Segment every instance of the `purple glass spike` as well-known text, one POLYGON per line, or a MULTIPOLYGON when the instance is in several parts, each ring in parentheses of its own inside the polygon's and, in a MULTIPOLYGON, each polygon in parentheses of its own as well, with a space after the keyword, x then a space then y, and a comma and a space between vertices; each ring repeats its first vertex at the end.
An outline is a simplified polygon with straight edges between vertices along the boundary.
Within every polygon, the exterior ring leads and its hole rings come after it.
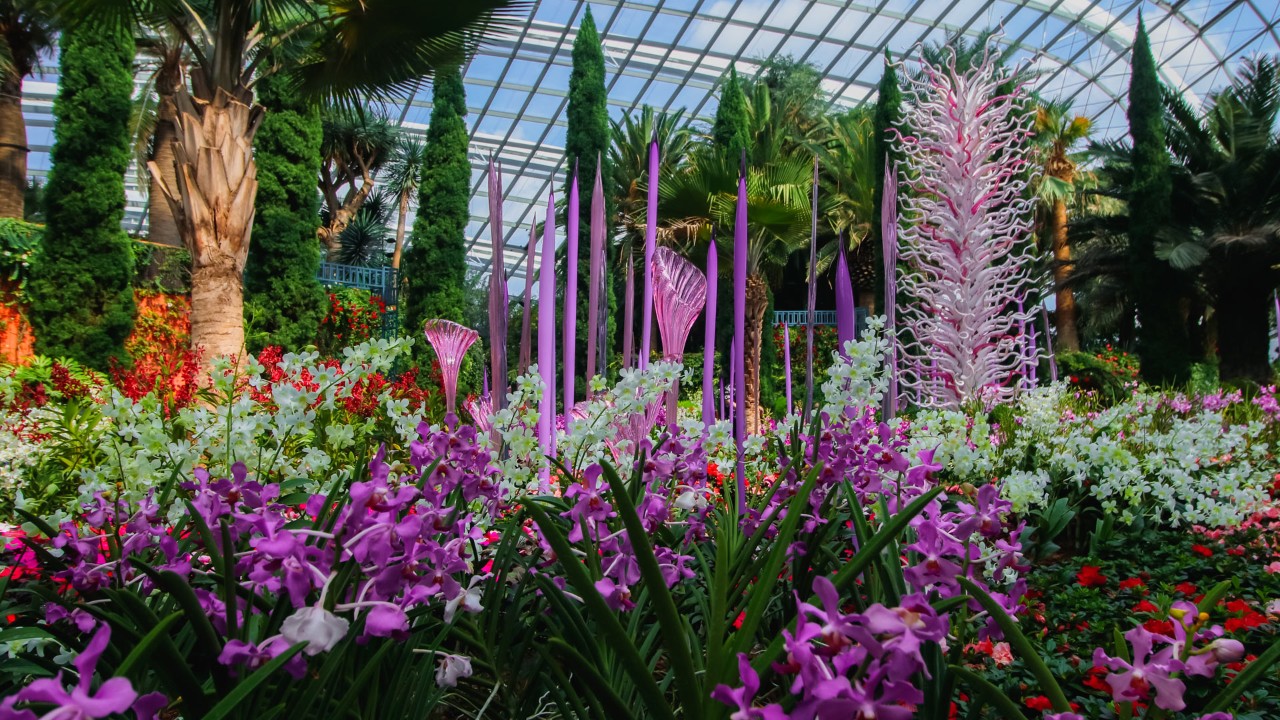
POLYGON ((424 334, 436 353, 440 367, 446 400, 447 413, 456 423, 456 397, 458 376, 463 358, 467 350, 479 337, 478 333, 474 330, 450 321, 441 319, 434 319, 426 322, 424 328, 424 334))
POLYGON ((835 281, 835 294, 837 333, 840 353, 844 353, 844 346, 848 342, 856 339, 856 333, 853 292, 843 237, 841 234, 838 241, 839 245, 835 281))
POLYGON ((789 325, 784 324, 784 363, 785 395, 787 411, 788 414, 793 411, 792 398, 792 379, 791 356, 791 345, 790 340, 789 325))
POLYGON ((722 378, 719 381, 720 405, 720 418, 722 419, 727 417, 725 384, 722 378))
POLYGON ((576 360, 577 287, 578 283, 578 249, 580 214, 579 191, 576 162, 570 186, 566 232, 566 256, 567 266, 563 321, 564 325, 563 360, 563 386, 565 417, 570 428, 572 423, 572 409, 574 405, 576 360))
POLYGON ((529 238, 526 248, 526 259, 525 282, 523 296, 523 310, 520 353, 518 364, 518 373, 522 375, 526 374, 532 361, 531 335, 532 289, 535 282, 534 269, 534 262, 538 249, 536 230, 531 221, 529 238))
MULTIPOLYGON (((587 397, 592 397, 591 380, 596 376, 597 358, 597 341, 602 352, 604 348, 601 321, 601 311, 602 291, 605 282, 604 273, 604 244, 606 232, 605 204, 599 157, 598 156, 590 210, 589 253, 588 316, 588 331, 586 355, 586 365, 587 397)), ((603 371, 605 366, 602 360, 599 367, 603 371)))
POLYGON ((814 339, 816 316, 816 275, 817 253, 817 237, 819 210, 818 203, 819 175, 819 160, 815 154, 812 191, 811 230, 807 299, 807 312, 806 335, 807 346, 806 357, 806 397, 804 411, 804 417, 809 418, 813 410, 814 396, 814 339))
POLYGON ((887 364, 889 376, 884 408, 885 420, 896 417, 899 393, 898 388, 899 376, 898 345, 896 329, 897 289, 897 203, 898 185, 896 165, 889 162, 887 155, 882 202, 882 224, 881 228, 882 254, 885 286, 884 296, 885 331, 888 344, 887 364))
POLYGON ((702 421, 708 427, 715 421, 714 394, 715 338, 716 322, 716 307, 718 287, 718 259, 714 228, 713 229, 706 262, 706 286, 704 348, 703 359, 703 396, 702 421))
POLYGON ((539 420, 539 441, 545 456, 554 457, 556 437, 556 384, 555 275, 554 267, 555 237, 554 192, 549 197, 542 243, 542 254, 540 266, 538 341, 538 367, 544 385, 539 420))
POLYGON ((644 276, 640 354, 638 367, 642 370, 647 368, 652 347, 651 337, 654 291, 652 273, 654 256, 656 245, 659 164, 659 151, 655 133, 655 139, 651 142, 648 169, 648 184, 643 272, 644 276))
POLYGON ((744 150, 739 183, 734 232, 734 333, 737 340, 733 358, 735 372, 734 387, 735 420, 734 427, 737 454, 736 473, 737 506, 740 514, 746 513, 744 445, 746 433, 746 414, 747 410, 745 378, 745 294, 748 264, 748 207, 746 183, 746 163, 744 150))
POLYGON ((738 342, 736 338, 732 338, 730 343, 728 369, 728 380, 726 392, 729 404, 728 409, 728 414, 724 416, 736 426, 737 408, 737 398, 734 394, 736 386, 737 368, 737 362, 736 362, 738 342))
POLYGON ((629 368, 633 367, 634 331, 634 309, 635 283, 634 256, 628 253, 625 283, 623 349, 623 366, 629 368))
MULTIPOLYGON (((707 280, 694 264, 668 248, 664 247, 656 249, 652 271, 655 294, 654 302, 656 318, 666 359, 683 362, 683 355, 689 332, 703 309, 707 295, 707 280)), ((679 385, 678 380, 668 394, 667 411, 667 425, 673 432, 677 426, 677 402, 679 385)))
POLYGON ((509 301, 506 274, 504 226, 502 219, 502 184, 500 166, 496 166, 491 155, 489 163, 489 177, 488 190, 493 257, 491 265, 489 301, 490 339, 490 369, 497 392, 493 394, 493 406, 499 410, 505 408, 507 368, 508 305, 509 301))
POLYGON ((1044 324, 1050 375, 1050 381, 1055 384, 1058 380, 1058 375, 1056 362, 1056 358, 1053 347, 1052 331, 1049 318, 1047 311, 1047 307, 1042 304, 1041 309, 1042 319, 1044 324))
POLYGON ((486 368, 483 373, 482 380, 482 395, 486 396, 490 396, 490 391, 489 372, 486 368))

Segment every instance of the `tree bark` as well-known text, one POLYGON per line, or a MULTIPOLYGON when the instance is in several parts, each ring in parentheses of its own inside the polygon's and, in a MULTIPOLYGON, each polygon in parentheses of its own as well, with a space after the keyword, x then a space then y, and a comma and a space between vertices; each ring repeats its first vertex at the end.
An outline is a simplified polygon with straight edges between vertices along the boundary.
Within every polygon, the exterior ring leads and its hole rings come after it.
POLYGON ((1270 368, 1268 360, 1270 327, 1269 308, 1274 278, 1265 260, 1261 258, 1250 258, 1232 263, 1217 290, 1215 313, 1217 320, 1217 334, 1220 378, 1225 382, 1248 382, 1266 385, 1270 380, 1270 368))
POLYGON ((1055 323, 1057 335, 1055 349, 1065 352, 1079 351, 1080 347, 1077 325, 1077 309, 1073 289, 1066 286, 1072 270, 1070 246, 1068 240, 1068 223, 1066 202, 1059 200, 1054 202, 1046 223, 1046 229, 1051 239, 1054 262, 1054 275, 1056 306, 1055 313, 1055 323))
POLYGON ((27 137, 21 105, 22 78, 8 77, 0 86, 0 217, 24 218, 24 200, 27 181, 27 137))
MULTIPOLYGON (((173 188, 161 183, 160 190, 169 203, 192 258, 191 344, 201 352, 202 370, 210 371, 214 357, 242 355, 244 344, 242 276, 248 252, 257 190, 256 165, 253 156, 253 137, 264 115, 263 107, 251 104, 249 90, 234 97, 222 89, 216 90, 212 99, 194 98, 183 88, 175 97, 177 137, 174 146, 175 179, 173 188)), ((153 176, 163 178, 155 162, 148 164, 153 176)))
POLYGON ((398 271, 400 266, 406 229, 407 214, 409 206, 409 192, 402 192, 400 199, 397 227, 395 238, 395 246, 391 266, 393 270, 398 271))
POLYGON ((768 286, 765 280, 757 274, 750 274, 747 279, 746 295, 745 299, 746 323, 745 353, 746 361, 745 384, 746 388, 745 409, 746 429, 748 434, 758 434, 761 424, 760 379, 761 351, 764 327, 764 318, 768 304, 768 286))
POLYGON ((176 247, 183 247, 183 240, 173 211, 160 186, 176 187, 177 180, 173 146, 178 136, 176 121, 177 113, 174 97, 184 83, 180 55, 169 54, 164 59, 165 64, 157 74, 156 85, 158 96, 158 116, 154 133, 150 161, 154 162, 159 174, 150 173, 150 182, 148 198, 148 240, 154 243, 176 247))
POLYGON ((341 234, 351 222, 371 192, 374 186, 374 179, 371 173, 365 173, 361 180, 361 184, 355 192, 349 195, 343 203, 331 212, 328 224, 317 230, 317 235, 327 248, 329 262, 337 261, 342 251, 341 234))

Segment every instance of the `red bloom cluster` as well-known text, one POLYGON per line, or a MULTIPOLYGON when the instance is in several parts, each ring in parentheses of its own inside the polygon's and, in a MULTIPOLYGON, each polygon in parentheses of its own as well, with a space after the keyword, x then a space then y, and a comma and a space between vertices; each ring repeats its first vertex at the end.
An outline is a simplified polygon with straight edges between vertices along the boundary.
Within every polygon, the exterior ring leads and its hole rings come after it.
POLYGON ((380 333, 387 306, 382 298, 364 291, 344 289, 329 292, 329 311, 322 320, 316 345, 323 356, 336 356, 342 348, 366 342, 380 333))

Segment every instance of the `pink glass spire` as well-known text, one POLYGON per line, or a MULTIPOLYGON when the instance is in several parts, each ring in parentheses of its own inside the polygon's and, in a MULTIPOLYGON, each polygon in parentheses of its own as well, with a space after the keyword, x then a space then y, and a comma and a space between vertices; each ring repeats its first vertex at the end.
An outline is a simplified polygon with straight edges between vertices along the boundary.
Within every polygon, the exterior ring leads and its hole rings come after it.
POLYGON ((563 385, 565 417, 567 423, 572 424, 572 415, 571 410, 574 406, 575 382, 578 266, 578 250, 580 211, 577 166, 576 162, 570 186, 566 232, 566 254, 567 268, 563 323, 563 385))
POLYGON ((544 385, 539 420, 539 441, 545 456, 554 457, 556 440, 556 385, 555 280, 554 261, 555 235, 554 192, 548 198, 547 214, 544 229, 539 277, 538 368, 544 385))
MULTIPOLYGON (((702 310, 707 298, 707 281, 705 276, 690 262, 667 247, 656 249, 652 270, 655 288, 655 313, 666 359, 682 361, 684 349, 689 333, 702 310)), ((668 395, 667 426, 674 429, 677 425, 677 396, 679 384, 678 380, 668 395)))
POLYGON ((506 276, 504 229, 502 219, 502 184, 500 167, 496 166, 491 155, 489 163, 488 192, 490 216, 490 228, 494 254, 491 266, 488 309, 490 326, 490 370, 496 390, 493 394, 495 408, 502 409, 505 405, 507 382, 507 352, 508 306, 509 300, 506 276))
POLYGON ((702 422, 708 427, 715 421, 714 392, 715 338, 716 322, 716 307, 718 287, 718 260, 714 229, 713 229, 706 262, 705 323, 703 365, 703 397, 702 422))
MULTIPOLYGON (((590 213, 589 252, 588 315, 588 331, 586 355, 586 365, 587 397, 591 396, 591 381, 596 375, 598 349, 603 352, 605 345, 602 321, 601 302, 605 296, 602 292, 605 284, 604 267, 604 247, 606 231, 606 215, 599 155, 597 159, 595 182, 592 194, 590 213)), ((601 358, 599 368, 604 371, 605 363, 601 358)))
POLYGON ((434 319, 426 322, 424 329, 424 335, 435 351, 440 365, 447 406, 447 414, 456 416, 456 397, 458 376, 463 358, 466 352, 479 336, 475 330, 447 320, 434 319))
POLYGON ((648 366, 651 349, 651 331, 653 310, 654 290, 652 273, 654 256, 656 245, 659 163, 659 152, 656 135, 651 143, 648 167, 648 190, 647 199, 643 272, 644 276, 640 354, 638 368, 642 370, 648 366))

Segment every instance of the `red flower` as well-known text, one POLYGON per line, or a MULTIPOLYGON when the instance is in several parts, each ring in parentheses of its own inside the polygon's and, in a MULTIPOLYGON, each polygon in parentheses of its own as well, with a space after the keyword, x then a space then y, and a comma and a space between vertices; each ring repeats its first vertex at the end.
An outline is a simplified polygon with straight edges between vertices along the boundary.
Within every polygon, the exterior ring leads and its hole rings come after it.
POLYGON ((1205 557, 1210 557, 1213 555, 1213 551, 1209 548, 1202 545, 1196 544, 1191 547, 1192 551, 1205 557))
POLYGON ((1033 710, 1038 711, 1047 711, 1052 709, 1052 702, 1044 695, 1024 699, 1024 705, 1033 710))
POLYGON ((1159 611, 1158 607, 1149 601, 1144 599, 1134 606, 1133 611, 1143 613, 1155 613, 1159 611))
POLYGON ((1084 587, 1096 587, 1104 585, 1107 581, 1106 577, 1100 573, 1100 566, 1083 565, 1081 570, 1076 576, 1080 585, 1084 587))
POLYGON ((1173 626, 1172 622, 1167 620, 1152 619, 1147 621, 1143 625, 1144 629, 1154 634, 1169 636, 1173 634, 1173 626))
POLYGON ((1142 579, 1134 577, 1120 581, 1119 586, 1120 590, 1136 588, 1144 586, 1145 584, 1142 579))
POLYGON ((1197 588, 1195 585, 1188 582, 1183 582, 1175 586, 1175 591, 1183 595, 1187 595, 1188 596, 1193 595, 1197 592, 1197 588))
POLYGON ((1234 632, 1266 625, 1268 621, 1266 617, 1260 613, 1250 610, 1239 618, 1228 618, 1224 625, 1227 632, 1234 632))

